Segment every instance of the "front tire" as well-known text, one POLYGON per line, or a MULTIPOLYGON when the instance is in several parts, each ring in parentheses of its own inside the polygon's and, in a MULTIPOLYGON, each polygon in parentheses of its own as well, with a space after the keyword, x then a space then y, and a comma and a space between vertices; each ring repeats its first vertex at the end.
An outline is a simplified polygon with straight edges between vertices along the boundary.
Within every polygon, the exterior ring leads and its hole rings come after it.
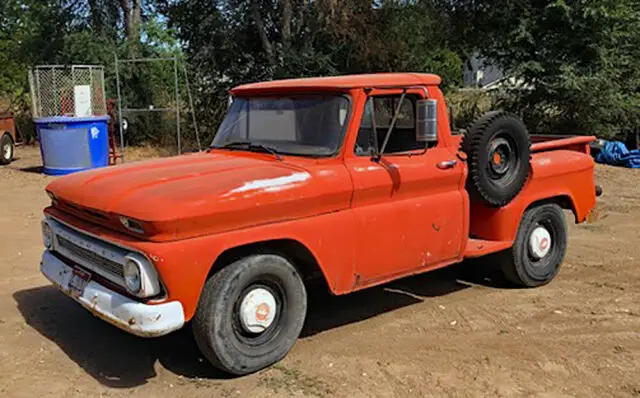
POLYGON ((557 204, 545 204, 527 210, 522 218, 513 247, 509 250, 499 255, 502 270, 507 280, 517 285, 528 287, 536 287, 547 284, 556 276, 565 257, 567 245, 567 224, 562 210, 557 204))
POLYGON ((214 275, 205 283, 193 321, 193 329, 196 342, 204 356, 216 367, 231 374, 240 375, 251 373, 278 362, 289 352, 300 334, 306 316, 307 298, 305 287, 297 270, 287 259, 278 255, 261 254, 246 257, 227 266, 214 275))

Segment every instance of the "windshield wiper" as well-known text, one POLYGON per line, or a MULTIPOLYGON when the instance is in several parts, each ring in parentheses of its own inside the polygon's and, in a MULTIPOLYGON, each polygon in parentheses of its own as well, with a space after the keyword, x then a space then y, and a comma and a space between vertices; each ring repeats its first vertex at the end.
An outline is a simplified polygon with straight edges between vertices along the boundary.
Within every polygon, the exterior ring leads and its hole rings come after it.
POLYGON ((275 156, 277 160, 282 161, 282 157, 278 154, 277 150, 273 147, 265 144, 255 143, 248 141, 232 141, 216 148, 245 148, 249 150, 253 150, 258 149, 271 154, 275 156))

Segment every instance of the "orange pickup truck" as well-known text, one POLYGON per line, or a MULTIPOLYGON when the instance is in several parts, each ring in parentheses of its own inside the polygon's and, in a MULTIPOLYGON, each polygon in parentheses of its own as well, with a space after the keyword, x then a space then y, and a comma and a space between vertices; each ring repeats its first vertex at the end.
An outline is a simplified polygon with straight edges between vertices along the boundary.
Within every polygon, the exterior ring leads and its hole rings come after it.
POLYGON ((453 135, 438 75, 395 73, 272 81, 239 86, 231 90, 229 110, 210 148, 205 152, 87 171, 56 179, 46 189, 51 201, 42 224, 44 246, 40 270, 57 287, 99 317, 132 334, 149 337, 167 334, 190 322, 199 348, 212 365, 237 376, 269 366, 284 357, 298 338, 306 316, 308 283, 320 281, 334 294, 341 295, 406 276, 432 270, 494 252, 509 282, 530 288, 550 282, 558 272, 567 248, 567 227, 563 209, 572 212, 576 223, 584 221, 595 206, 594 163, 588 152, 593 137, 551 138, 530 136, 521 121, 508 113, 491 112, 476 121, 463 135, 453 135))

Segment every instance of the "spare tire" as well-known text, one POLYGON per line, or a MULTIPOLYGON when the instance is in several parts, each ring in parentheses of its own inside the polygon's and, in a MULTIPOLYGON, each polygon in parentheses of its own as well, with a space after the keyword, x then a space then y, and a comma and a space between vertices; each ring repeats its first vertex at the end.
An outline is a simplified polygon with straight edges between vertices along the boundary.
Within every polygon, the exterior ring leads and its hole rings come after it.
POLYGON ((469 172, 467 180, 467 189, 472 199, 480 200, 491 206, 503 206, 509 203, 522 189, 530 171, 530 138, 524 123, 514 115, 501 111, 493 111, 484 115, 475 121, 462 140, 462 149, 467 155, 467 161, 469 172))

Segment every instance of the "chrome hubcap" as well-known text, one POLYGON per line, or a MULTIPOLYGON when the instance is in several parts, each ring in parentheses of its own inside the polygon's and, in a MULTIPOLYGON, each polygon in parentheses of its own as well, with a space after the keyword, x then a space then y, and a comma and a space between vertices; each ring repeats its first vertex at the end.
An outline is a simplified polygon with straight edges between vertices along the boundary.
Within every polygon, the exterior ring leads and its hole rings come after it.
POLYGON ((529 241, 529 246, 530 252, 535 259, 540 259, 544 257, 548 254, 551 249, 552 243, 551 235, 545 227, 539 226, 532 231, 529 241))
POLYGON ((239 315, 241 327, 247 332, 252 333, 260 333, 265 331, 273 322, 276 316, 277 307, 275 298, 271 292, 263 288, 255 288, 247 293, 241 301, 239 315))

